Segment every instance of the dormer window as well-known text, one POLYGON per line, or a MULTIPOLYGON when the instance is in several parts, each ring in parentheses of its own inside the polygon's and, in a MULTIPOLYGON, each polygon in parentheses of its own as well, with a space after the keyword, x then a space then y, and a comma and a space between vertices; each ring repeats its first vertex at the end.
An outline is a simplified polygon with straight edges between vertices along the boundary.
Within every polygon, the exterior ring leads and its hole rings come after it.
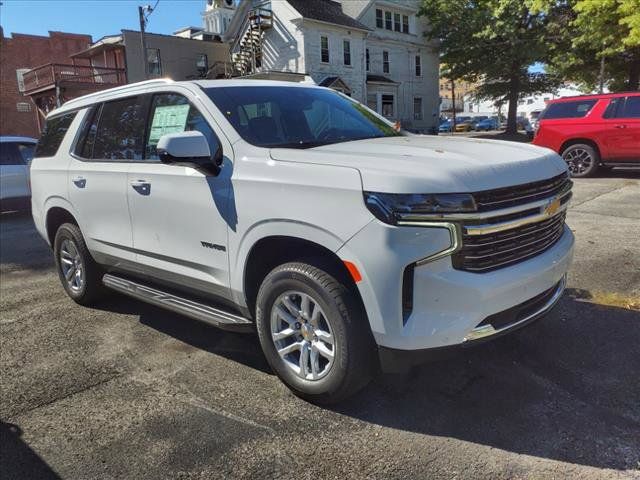
POLYGON ((408 34, 410 33, 409 19, 409 15, 404 14, 397 12, 380 9, 379 8, 375 10, 376 18, 376 27, 382 29, 408 34))

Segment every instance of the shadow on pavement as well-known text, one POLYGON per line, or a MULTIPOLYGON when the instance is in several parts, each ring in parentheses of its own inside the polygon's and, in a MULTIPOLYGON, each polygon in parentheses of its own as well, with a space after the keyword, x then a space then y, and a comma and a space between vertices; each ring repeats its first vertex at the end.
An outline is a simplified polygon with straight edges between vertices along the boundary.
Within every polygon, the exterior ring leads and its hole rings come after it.
POLYGON ((272 374, 271 370, 262 352, 257 335, 224 331, 208 324, 119 295, 115 294, 107 299, 101 304, 94 307, 103 310, 131 315, 138 315, 140 323, 194 347, 229 359, 265 373, 272 374))
MULTIPOLYGON (((428 435, 453 438, 522 454, 572 463, 622 470, 637 470, 640 459, 640 346, 640 312, 584 302, 582 292, 569 289, 556 309, 547 317, 522 330, 466 351, 448 360, 424 365, 400 382, 395 378, 392 386, 382 378, 377 379, 360 394, 333 408, 337 413, 386 427, 428 435)), ((119 296, 118 301, 105 304, 103 308, 116 312, 139 315, 141 323, 193 346, 230 359, 267 373, 271 372, 263 356, 256 336, 222 331, 208 325, 119 296)))
POLYGON ((59 479, 60 477, 21 439, 22 431, 17 425, 7 423, 0 421, 0 479, 5 480, 46 479, 59 479))
POLYGON ((426 365, 392 387, 379 379, 355 397, 334 409, 339 413, 381 426, 428 435, 452 438, 531 456, 603 468, 630 470, 639 469, 640 450, 640 312, 591 304, 570 298, 571 291, 548 317, 520 331, 469 350, 450 360, 426 365))

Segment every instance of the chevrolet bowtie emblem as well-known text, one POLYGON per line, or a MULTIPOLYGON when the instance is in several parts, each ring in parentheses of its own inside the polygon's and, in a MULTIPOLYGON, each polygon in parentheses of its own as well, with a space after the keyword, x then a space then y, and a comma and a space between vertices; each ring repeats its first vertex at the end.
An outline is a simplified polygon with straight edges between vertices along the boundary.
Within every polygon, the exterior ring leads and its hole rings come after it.
POLYGON ((557 213, 560 208, 561 204, 559 198, 556 198, 552 200, 545 206, 543 213, 548 216, 552 216, 557 213))

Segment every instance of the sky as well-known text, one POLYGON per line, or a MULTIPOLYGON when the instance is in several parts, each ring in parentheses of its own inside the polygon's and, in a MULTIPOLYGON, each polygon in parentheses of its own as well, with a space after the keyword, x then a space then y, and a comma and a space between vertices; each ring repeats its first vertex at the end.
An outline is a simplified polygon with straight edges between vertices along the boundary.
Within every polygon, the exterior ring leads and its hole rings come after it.
MULTIPOLYGON (((92 35, 94 41, 106 35, 119 33, 121 29, 139 30, 138 5, 154 5, 157 0, 0 0, 0 24, 4 31, 4 35, 8 37, 11 32, 41 35, 47 35, 49 30, 92 35)), ((200 13, 205 10, 206 0, 160 0, 154 12, 150 15, 147 32, 170 34, 182 27, 189 26, 202 26, 200 13)))

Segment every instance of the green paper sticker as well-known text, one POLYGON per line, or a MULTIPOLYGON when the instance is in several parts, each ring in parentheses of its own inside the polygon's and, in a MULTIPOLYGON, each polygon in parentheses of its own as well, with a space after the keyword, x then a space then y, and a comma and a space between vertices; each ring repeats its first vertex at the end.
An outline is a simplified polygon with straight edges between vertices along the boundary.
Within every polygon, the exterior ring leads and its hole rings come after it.
POLYGON ((161 136, 166 134, 184 132, 190 107, 189 103, 182 105, 177 105, 156 107, 154 113, 153 119, 149 135, 148 146, 156 146, 161 136))

